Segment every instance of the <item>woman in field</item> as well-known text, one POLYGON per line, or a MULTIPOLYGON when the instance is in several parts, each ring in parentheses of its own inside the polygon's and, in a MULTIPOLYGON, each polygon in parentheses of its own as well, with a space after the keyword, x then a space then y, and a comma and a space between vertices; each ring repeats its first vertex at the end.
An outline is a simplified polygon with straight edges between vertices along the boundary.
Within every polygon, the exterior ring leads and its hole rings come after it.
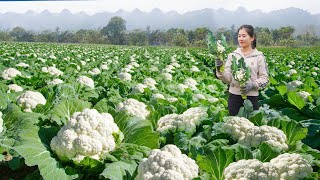
POLYGON ((229 92, 228 105, 229 115, 233 116, 238 114, 240 108, 243 104, 244 101, 241 94, 246 95, 248 99, 252 102, 254 110, 259 109, 258 97, 259 93, 258 90, 265 88, 269 81, 268 76, 268 71, 266 61, 263 53, 256 49, 256 38, 254 32, 254 28, 250 25, 243 25, 237 30, 239 47, 236 50, 229 54, 225 64, 225 69, 222 73, 220 70, 224 63, 223 61, 216 59, 216 71, 217 77, 225 83, 229 84, 229 92), (239 59, 243 57, 247 67, 250 67, 251 72, 251 76, 244 86, 240 86, 239 82, 235 81, 232 75, 231 69, 232 59, 232 55, 239 59))

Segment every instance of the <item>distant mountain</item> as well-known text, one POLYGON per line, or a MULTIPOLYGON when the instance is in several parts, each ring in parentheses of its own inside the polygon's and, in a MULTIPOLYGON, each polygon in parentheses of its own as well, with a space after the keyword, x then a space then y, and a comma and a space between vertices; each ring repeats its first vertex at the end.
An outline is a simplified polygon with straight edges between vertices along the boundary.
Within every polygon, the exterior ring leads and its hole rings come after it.
POLYGON ((28 30, 38 31, 47 30, 53 30, 57 27, 63 30, 95 29, 105 27, 112 16, 120 16, 126 20, 127 30, 140 29, 144 29, 148 26, 150 26, 151 30, 158 29, 180 28, 189 29, 194 29, 198 27, 207 27, 213 30, 222 27, 230 28, 233 24, 237 27, 243 24, 252 24, 253 26, 257 26, 273 28, 278 28, 282 26, 293 26, 298 30, 302 30, 304 27, 312 25, 319 29, 320 29, 320 14, 313 15, 306 11, 298 8, 290 8, 273 11, 266 13, 259 10, 249 11, 240 6, 237 10, 233 11, 222 9, 205 9, 187 12, 183 14, 180 14, 175 11, 171 11, 166 13, 157 8, 152 10, 151 12, 144 12, 138 9, 135 9, 131 12, 120 10, 112 13, 110 12, 105 12, 97 13, 93 15, 89 15, 83 12, 73 14, 69 10, 65 9, 58 13, 52 13, 47 10, 37 13, 30 10, 23 14, 9 12, 5 13, 0 13, 0 29, 11 29, 17 26, 21 26, 28 30))

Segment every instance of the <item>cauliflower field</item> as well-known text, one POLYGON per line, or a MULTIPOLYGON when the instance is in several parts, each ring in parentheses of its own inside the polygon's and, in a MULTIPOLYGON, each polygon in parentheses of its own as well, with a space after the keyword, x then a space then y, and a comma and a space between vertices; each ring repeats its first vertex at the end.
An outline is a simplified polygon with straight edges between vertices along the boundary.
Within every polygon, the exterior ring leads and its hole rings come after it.
POLYGON ((90 179, 181 180, 266 179, 275 180, 320 179, 320 50, 316 48, 289 49, 273 48, 259 49, 264 52, 269 66, 270 84, 259 95, 261 107, 255 112, 250 104, 246 104, 235 117, 228 116, 227 103, 228 87, 215 77, 212 58, 206 49, 195 49, 90 45, 22 43, 8 43, 0 42, 0 177, 4 179, 90 179))

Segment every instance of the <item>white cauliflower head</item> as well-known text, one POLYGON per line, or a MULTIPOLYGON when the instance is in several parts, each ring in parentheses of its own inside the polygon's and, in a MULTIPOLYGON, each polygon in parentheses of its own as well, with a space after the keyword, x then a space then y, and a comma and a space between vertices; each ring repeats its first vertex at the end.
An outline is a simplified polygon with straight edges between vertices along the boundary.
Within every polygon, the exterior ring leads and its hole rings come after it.
POLYGON ((169 73, 161 73, 161 77, 166 80, 171 81, 172 81, 172 75, 169 73))
POLYGON ((2 117, 2 113, 0 110, 0 134, 4 129, 4 125, 2 117))
POLYGON ((51 81, 47 83, 50 85, 55 85, 64 83, 64 81, 60 79, 54 79, 51 81))
POLYGON ((192 90, 197 90, 196 84, 197 86, 197 81, 192 78, 188 78, 184 81, 184 85, 185 85, 192 90))
POLYGON ((21 62, 17 64, 14 66, 19 67, 25 67, 23 68, 29 67, 29 65, 23 62, 21 62))
POLYGON ((2 72, 2 78, 6 80, 10 80, 15 77, 17 76, 21 76, 22 75, 20 71, 14 68, 9 68, 5 70, 2 72))
POLYGON ((47 68, 45 66, 44 68, 43 66, 42 71, 48 73, 53 76, 58 76, 63 75, 63 72, 56 68, 57 67, 52 66, 47 68))
POLYGON ((90 88, 94 89, 94 81, 90 78, 86 76, 80 76, 77 80, 80 84, 90 87, 90 88))
POLYGON ((158 83, 152 78, 146 78, 143 80, 143 84, 150 88, 152 90, 156 89, 156 86, 154 86, 158 83))
POLYGON ((198 177, 199 168, 195 161, 184 154, 182 154, 180 150, 174 145, 168 145, 164 146, 161 150, 157 149, 152 150, 148 158, 144 158, 139 164, 138 169, 138 174, 135 179, 138 180, 150 180, 154 179, 175 180, 189 180, 198 177))
POLYGON ((240 70, 235 72, 235 78, 234 76, 235 80, 239 81, 239 82, 244 80, 245 76, 245 71, 242 67, 240 70))
POLYGON ((238 141, 238 143, 249 147, 255 147, 259 146, 262 142, 265 142, 273 146, 278 147, 282 149, 288 149, 288 145, 286 143, 287 138, 283 131, 274 127, 263 125, 265 126, 256 126, 247 119, 242 117, 238 117, 228 116, 230 117, 226 117, 224 123, 222 127, 224 132, 230 134, 233 139, 238 141))
POLYGON ((203 94, 197 93, 198 94, 193 94, 192 99, 195 103, 196 102, 202 100, 206 100, 206 98, 203 94))
POLYGON ((118 78, 124 81, 131 81, 132 77, 131 74, 130 74, 126 72, 121 72, 118 74, 118 78))
POLYGON ((190 69, 191 72, 200 72, 199 68, 195 66, 192 66, 190 69))
POLYGON ((132 88, 132 93, 134 94, 139 93, 143 93, 144 92, 144 88, 147 88, 147 86, 143 84, 139 83, 137 85, 132 88))
POLYGON ((33 109, 39 104, 45 105, 46 104, 46 100, 44 96, 41 93, 32 91, 26 91, 25 93, 19 96, 17 100, 17 104, 24 109, 25 112, 32 112, 32 108, 33 109))
POLYGON ((8 85, 8 92, 6 93, 9 93, 13 91, 14 92, 19 92, 23 91, 23 88, 20 86, 16 84, 12 84, 8 85))
POLYGON ((274 158, 269 162, 275 167, 276 167, 279 174, 281 180, 291 180, 302 179, 307 176, 311 174, 313 170, 310 164, 304 159, 303 159, 301 155, 297 154, 294 154, 286 153, 280 155, 275 158, 274 158))
POLYGON ((157 131, 162 133, 168 131, 173 130, 173 131, 177 129, 180 131, 184 131, 193 134, 196 130, 196 126, 200 124, 202 120, 207 119, 208 115, 205 108, 199 107, 195 107, 187 110, 182 114, 169 114, 162 117, 158 120, 157 125, 158 126, 157 131))
POLYGON ((120 102, 116 108, 116 111, 121 112, 119 111, 124 111, 129 114, 143 119, 147 119, 145 118, 151 113, 147 110, 147 106, 142 102, 139 102, 138 100, 130 98, 121 103, 120 102))
POLYGON ((300 91, 299 93, 298 91, 298 95, 304 99, 306 102, 308 100, 308 96, 310 96, 312 95, 308 92, 304 91, 300 91))
POLYGON ((161 99, 165 99, 164 95, 158 93, 156 94, 152 94, 151 98, 152 100, 161 99))
POLYGON ((219 40, 216 42, 217 46, 217 52, 221 54, 225 52, 225 47, 220 43, 222 43, 221 40, 219 40))
POLYGON ((229 116, 224 118, 223 130, 227 133, 231 135, 232 138, 236 140, 246 135, 246 134, 250 129, 254 127, 254 124, 247 119, 243 117, 229 116))
POLYGON ((81 112, 75 112, 72 116, 67 124, 63 126, 55 137, 51 141, 50 146, 52 150, 56 153, 61 160, 73 160, 79 162, 85 157, 89 157, 95 159, 101 159, 104 154, 110 152, 116 148, 116 143, 117 139, 121 133, 118 127, 114 122, 113 118, 110 114, 106 113, 100 113, 94 109, 85 109, 81 112))
POLYGON ((245 180, 272 180, 279 179, 279 175, 276 168, 274 167, 268 163, 263 163, 256 159, 250 159, 248 160, 240 160, 236 162, 234 162, 230 164, 225 168, 223 173, 225 177, 226 180, 242 179, 245 180))
POLYGON ((101 73, 101 71, 97 68, 93 68, 92 70, 88 72, 89 74, 93 75, 97 75, 101 73))

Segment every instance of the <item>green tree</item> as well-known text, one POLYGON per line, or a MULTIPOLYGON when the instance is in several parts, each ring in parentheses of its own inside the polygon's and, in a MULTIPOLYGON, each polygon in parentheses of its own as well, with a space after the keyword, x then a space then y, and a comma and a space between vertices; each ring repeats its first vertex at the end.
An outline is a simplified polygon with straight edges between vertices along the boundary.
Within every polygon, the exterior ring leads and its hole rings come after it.
POLYGON ((126 21, 120 17, 119 16, 116 16, 112 17, 106 26, 102 28, 101 33, 102 35, 107 36, 108 40, 113 44, 119 45, 123 45, 125 44, 126 34, 126 21))
POLYGON ((33 42, 34 40, 34 36, 32 32, 28 32, 22 27, 18 26, 14 28, 13 28, 10 33, 10 36, 15 40, 21 42, 27 41, 28 42, 33 42))
POLYGON ((129 45, 142 46, 147 45, 148 43, 148 32, 146 31, 144 31, 140 29, 137 29, 133 30, 134 31, 128 33, 128 39, 127 41, 129 45))

